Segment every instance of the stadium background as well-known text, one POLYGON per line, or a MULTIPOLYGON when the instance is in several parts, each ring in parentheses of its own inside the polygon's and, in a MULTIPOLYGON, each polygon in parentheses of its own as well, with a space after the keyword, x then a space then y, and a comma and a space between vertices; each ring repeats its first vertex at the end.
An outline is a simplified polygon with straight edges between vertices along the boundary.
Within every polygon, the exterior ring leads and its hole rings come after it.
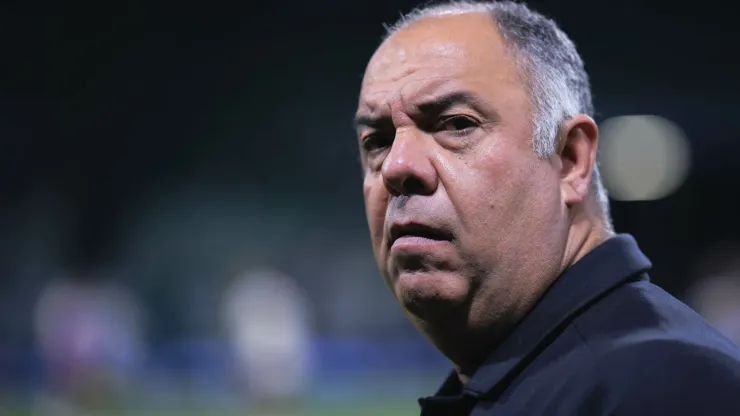
MULTIPOLYGON (((419 1, 362 0, 350 2, 193 4, 24 1, 0 6, 0 184, 0 409, 14 414, 230 414, 255 413, 254 384, 244 383, 256 366, 242 371, 247 349, 280 346, 299 363, 290 368, 260 370, 286 377, 275 384, 304 395, 297 414, 390 415, 415 413, 415 397, 432 391, 447 371, 447 363, 408 324, 383 285, 373 263, 364 218, 356 143, 351 123, 363 69, 383 33, 383 27, 419 1), (290 383, 305 378, 308 388, 290 383), (80 316, 101 318, 81 323, 80 316)), ((654 264, 652 280, 699 309, 733 337, 740 325, 737 290, 740 225, 735 198, 740 186, 738 103, 740 65, 732 53, 740 38, 731 2, 702 2, 567 0, 529 3, 555 19, 577 44, 591 75, 598 119, 605 131, 602 161, 612 194, 615 228, 633 234, 654 264)))

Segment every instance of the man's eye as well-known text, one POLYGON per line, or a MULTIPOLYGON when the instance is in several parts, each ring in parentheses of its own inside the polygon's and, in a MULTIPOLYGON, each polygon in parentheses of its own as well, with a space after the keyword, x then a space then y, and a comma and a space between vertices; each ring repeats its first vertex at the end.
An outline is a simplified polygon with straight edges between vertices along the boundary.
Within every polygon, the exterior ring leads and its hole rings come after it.
POLYGON ((362 147, 366 152, 370 152, 384 148, 390 145, 391 141, 386 137, 379 134, 376 133, 368 135, 362 139, 362 147))
POLYGON ((451 131, 465 131, 469 129, 477 127, 478 123, 473 119, 469 117, 465 116, 453 116, 442 119, 439 124, 438 130, 451 131))

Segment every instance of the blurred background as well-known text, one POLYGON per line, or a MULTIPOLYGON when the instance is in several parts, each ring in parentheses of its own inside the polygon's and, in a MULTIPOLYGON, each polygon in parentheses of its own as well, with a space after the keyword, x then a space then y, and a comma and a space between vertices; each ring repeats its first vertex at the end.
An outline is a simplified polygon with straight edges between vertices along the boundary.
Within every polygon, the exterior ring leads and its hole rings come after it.
MULTIPOLYGON (((432 392, 449 370, 446 362, 406 321, 376 272, 365 222, 356 140, 351 123, 363 70, 388 24, 421 2, 406 0, 360 0, 349 2, 160 3, 28 1, 0 5, 0 415, 73 415, 126 414, 230 415, 235 414, 398 415, 417 413, 415 398, 432 392)), ((603 137, 601 161, 617 231, 632 233, 653 262, 652 280, 688 303, 740 343, 740 217, 735 199, 740 188, 739 62, 734 57, 740 36, 732 2, 610 1, 565 0, 529 3, 555 19, 577 44, 590 74, 603 137)))

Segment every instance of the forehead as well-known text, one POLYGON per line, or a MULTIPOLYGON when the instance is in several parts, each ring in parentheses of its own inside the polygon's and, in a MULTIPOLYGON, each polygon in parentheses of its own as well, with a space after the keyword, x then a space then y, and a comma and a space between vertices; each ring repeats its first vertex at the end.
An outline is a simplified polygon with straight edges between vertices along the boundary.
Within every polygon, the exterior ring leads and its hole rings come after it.
POLYGON ((363 80, 360 102, 361 106, 381 105, 393 94, 405 99, 418 95, 430 94, 447 85, 452 88, 474 88, 478 90, 495 89, 497 84, 515 82, 516 74, 512 61, 506 52, 504 43, 497 31, 491 17, 484 13, 467 13, 458 15, 426 18, 414 23, 394 34, 380 46, 369 62, 363 80))

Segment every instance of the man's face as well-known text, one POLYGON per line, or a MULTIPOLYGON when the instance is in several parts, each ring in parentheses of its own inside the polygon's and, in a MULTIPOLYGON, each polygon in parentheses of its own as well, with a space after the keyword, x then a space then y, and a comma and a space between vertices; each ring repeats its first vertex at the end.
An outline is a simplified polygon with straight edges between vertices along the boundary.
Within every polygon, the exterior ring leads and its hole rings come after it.
POLYGON ((558 170, 551 161, 538 158, 532 149, 531 106, 527 89, 490 18, 482 13, 425 19, 395 34, 380 47, 368 65, 362 85, 356 122, 364 174, 364 193, 366 211, 376 261, 387 284, 417 325, 441 316, 464 315, 467 325, 483 325, 538 296, 547 277, 557 272, 567 233, 565 208, 561 199, 558 170))

